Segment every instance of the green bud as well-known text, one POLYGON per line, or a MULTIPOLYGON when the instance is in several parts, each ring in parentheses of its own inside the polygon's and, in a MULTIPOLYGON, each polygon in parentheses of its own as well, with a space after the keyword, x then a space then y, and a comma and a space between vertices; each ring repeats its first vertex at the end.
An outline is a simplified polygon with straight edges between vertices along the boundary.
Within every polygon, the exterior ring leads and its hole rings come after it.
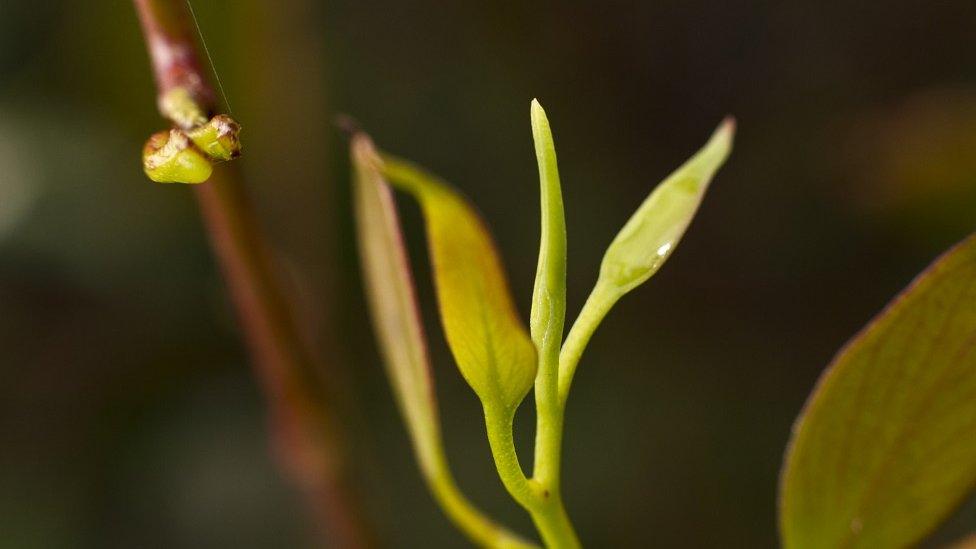
POLYGON ((211 161, 191 145, 189 138, 181 131, 174 129, 153 134, 146 143, 143 152, 144 171, 151 180, 158 183, 176 183, 197 184, 206 181, 212 173, 211 161))
POLYGON ((221 114, 213 117, 208 123, 194 128, 186 132, 188 136, 199 149, 206 153, 214 159, 226 161, 238 157, 241 151, 241 146, 239 138, 240 125, 229 116, 221 114))
POLYGON ((184 129, 194 128, 207 123, 207 118, 205 113, 187 89, 182 87, 175 87, 159 97, 159 108, 161 113, 178 127, 184 129))

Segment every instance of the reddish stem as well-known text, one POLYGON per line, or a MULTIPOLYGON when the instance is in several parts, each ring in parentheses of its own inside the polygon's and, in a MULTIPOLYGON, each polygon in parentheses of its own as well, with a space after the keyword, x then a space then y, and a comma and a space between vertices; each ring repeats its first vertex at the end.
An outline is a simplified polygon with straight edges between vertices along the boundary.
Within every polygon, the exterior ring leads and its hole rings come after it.
MULTIPOLYGON (((269 407, 273 447, 284 470, 304 493, 318 522, 334 546, 355 548, 365 545, 365 535, 344 481, 338 422, 327 405, 326 392, 319 377, 323 369, 309 342, 302 335, 292 310, 277 281, 269 250, 243 188, 239 171, 233 165, 217 169, 208 182, 194 186, 202 217, 229 290, 269 407)), ((212 112, 215 106, 215 94, 201 66, 190 17, 184 0, 134 0, 144 33, 160 96, 175 87, 186 88, 202 108, 212 112)))
POLYGON ((213 108, 215 96, 201 67, 190 17, 182 1, 175 0, 133 0, 139 16, 157 84, 158 94, 161 96, 175 87, 182 87, 190 92, 199 104, 205 108, 213 108))

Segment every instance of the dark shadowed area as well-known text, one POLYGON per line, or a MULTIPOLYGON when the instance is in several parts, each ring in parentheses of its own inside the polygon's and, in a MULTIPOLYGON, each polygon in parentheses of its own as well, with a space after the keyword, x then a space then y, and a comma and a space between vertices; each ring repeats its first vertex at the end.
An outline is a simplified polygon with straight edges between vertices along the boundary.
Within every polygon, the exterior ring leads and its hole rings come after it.
MULTIPOLYGON (((588 547, 775 547, 777 475, 790 427, 821 370, 845 341, 934 258, 976 226, 976 2, 806 2, 604 1, 524 2, 195 0, 194 7, 244 141, 242 168, 286 282, 342 393, 341 409, 368 515, 384 547, 458 547, 465 543, 430 498, 419 475, 375 347, 361 291, 350 206, 347 146, 332 122, 339 112, 353 115, 381 147, 422 164, 457 185, 477 204, 497 238, 521 312, 528 314, 538 243, 538 181, 529 123, 529 101, 537 96, 547 109, 558 150, 569 234, 569 321, 574 318, 595 279, 603 249, 650 189, 699 147, 726 113, 739 119, 735 149, 678 250, 655 278, 621 302, 598 331, 580 366, 567 412, 564 482, 566 505, 588 547)), ((269 454, 264 408, 189 188, 151 184, 141 172, 140 149, 149 134, 167 126, 157 115, 151 74, 132 3, 2 0, 0 21, 0 548, 173 547, 315 547, 300 499, 278 473, 269 454)), ((439 329, 418 207, 399 197, 428 327, 449 454, 459 482, 474 500, 527 535, 532 525, 505 493, 492 466, 477 400, 455 369, 439 329)), ((976 529, 976 504, 969 502, 938 535, 942 541, 976 529)), ((531 406, 524 405, 515 436, 528 466, 534 425, 531 406)))

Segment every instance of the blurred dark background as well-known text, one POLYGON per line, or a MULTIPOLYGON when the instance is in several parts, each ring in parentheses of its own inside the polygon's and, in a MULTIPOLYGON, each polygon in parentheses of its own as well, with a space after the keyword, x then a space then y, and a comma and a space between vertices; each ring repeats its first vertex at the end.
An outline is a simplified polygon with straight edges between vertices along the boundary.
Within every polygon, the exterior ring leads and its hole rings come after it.
MULTIPOLYGON (((522 310, 527 314, 538 239, 537 178, 528 119, 530 98, 540 97, 552 122, 560 160, 569 229, 570 320, 592 285, 604 247, 647 192, 700 145, 727 112, 740 120, 736 148, 679 250, 655 279, 621 302, 594 338, 577 377, 568 412, 564 478, 567 506, 589 547, 775 547, 777 473, 792 421, 833 353, 936 255, 973 230, 976 208, 976 3, 969 1, 708 2, 699 0, 518 2, 194 0, 199 20, 235 116, 245 127, 242 166, 287 278, 347 397, 343 405, 371 521, 390 547, 456 547, 464 543, 424 490, 378 359, 362 298, 350 216, 347 152, 331 121, 340 111, 354 115, 385 149, 416 160, 457 184, 475 201, 494 230, 522 310)), ((263 407, 188 188, 150 184, 141 172, 140 151, 144 138, 165 125, 156 114, 151 76, 132 5, 123 0, 93 2, 0 0, 0 548, 177 547, 310 547, 315 543, 299 500, 268 458, 263 407)), ((435 316, 418 211, 401 199, 427 319, 450 456, 461 484, 474 500, 527 534, 532 525, 503 492, 491 464, 477 402, 450 362, 435 316)), ((976 527, 976 507, 970 502, 940 534, 944 540, 976 527)), ((531 406, 525 406, 517 434, 522 450, 531 451, 531 406)))

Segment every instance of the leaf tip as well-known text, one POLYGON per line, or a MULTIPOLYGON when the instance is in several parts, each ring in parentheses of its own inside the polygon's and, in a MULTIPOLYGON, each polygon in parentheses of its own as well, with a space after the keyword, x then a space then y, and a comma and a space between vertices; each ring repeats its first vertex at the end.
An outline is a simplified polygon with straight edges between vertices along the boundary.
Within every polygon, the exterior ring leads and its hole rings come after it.
POLYGON ((357 173, 367 173, 374 170, 378 175, 383 165, 383 161, 371 138, 367 133, 358 130, 348 135, 350 142, 350 153, 354 167, 357 173))
POLYGON ((711 142, 720 143, 725 150, 730 150, 737 130, 737 121, 735 117, 731 115, 727 115, 722 121, 712 135, 711 142))
POLYGON ((533 127, 543 124, 548 125, 548 120, 545 111, 537 98, 533 98, 531 102, 530 112, 531 114, 531 119, 533 127))
POLYGON ((735 133, 737 126, 737 120, 734 115, 727 115, 723 120, 719 127, 720 131, 725 131, 731 134, 735 133))
POLYGON ((340 114, 335 117, 334 124, 347 139, 351 140, 359 135, 364 133, 359 124, 353 117, 347 114, 340 114))

